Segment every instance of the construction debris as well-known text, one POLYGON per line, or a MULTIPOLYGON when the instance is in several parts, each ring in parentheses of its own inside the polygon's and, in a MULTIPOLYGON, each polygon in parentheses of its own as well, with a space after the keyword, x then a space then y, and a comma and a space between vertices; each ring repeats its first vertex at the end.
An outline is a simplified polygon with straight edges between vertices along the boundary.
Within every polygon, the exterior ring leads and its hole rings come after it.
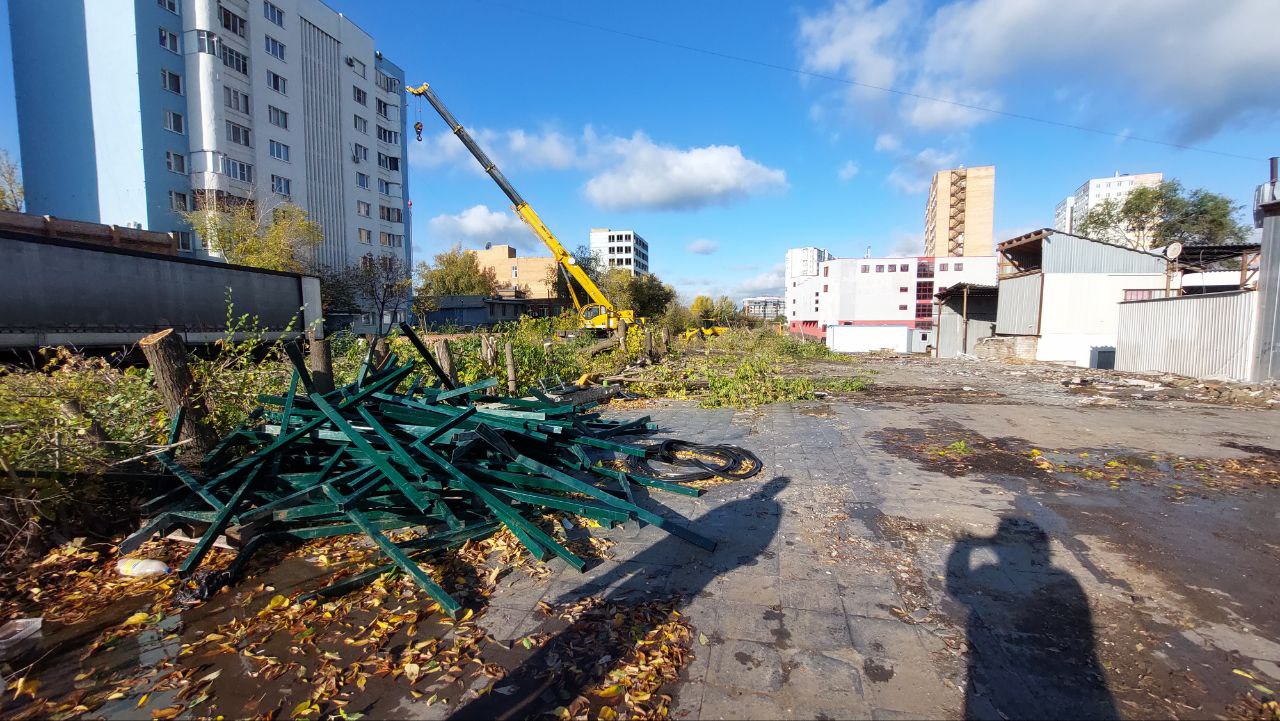
MULTIPOLYGON (((714 550, 715 542, 636 504, 635 485, 697 497, 702 491, 686 481, 748 478, 761 470, 761 462, 743 449, 676 442, 647 446, 619 442, 616 438, 656 430, 647 417, 625 422, 608 420, 588 411, 595 404, 562 402, 534 388, 527 398, 495 395, 496 378, 458 387, 408 325, 400 326, 425 363, 389 355, 377 363, 371 347, 354 383, 326 394, 316 387, 298 346, 287 347, 295 369, 286 395, 258 397, 262 404, 248 422, 225 437, 202 459, 203 478, 178 463, 170 450, 155 456, 177 481, 175 487, 145 504, 151 519, 121 545, 121 552, 132 552, 153 536, 181 526, 203 529, 178 570, 183 600, 200 601, 238 578, 254 551, 268 544, 363 533, 389 563, 345 577, 312 595, 330 597, 371 582, 387 572, 403 571, 451 617, 463 609, 418 562, 431 553, 508 529, 531 556, 543 561, 555 557, 580 571, 586 563, 531 519, 551 511, 567 512, 607 527, 632 520, 652 524, 704 550, 714 550), (227 568, 213 571, 201 567, 210 550, 221 536, 239 543, 239 554, 227 568), (650 459, 694 467, 676 478, 649 465, 650 459)), ((184 419, 180 405, 171 425, 170 444, 178 436, 184 419)))

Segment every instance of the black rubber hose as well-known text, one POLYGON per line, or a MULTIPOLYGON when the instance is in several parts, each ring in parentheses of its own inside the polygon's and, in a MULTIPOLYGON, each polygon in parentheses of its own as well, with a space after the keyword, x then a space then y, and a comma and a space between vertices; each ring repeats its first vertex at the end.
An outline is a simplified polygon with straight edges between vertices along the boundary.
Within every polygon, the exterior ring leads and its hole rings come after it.
POLYGON ((752 477, 761 471, 764 465, 754 454, 740 447, 724 444, 699 444, 681 440, 669 439, 655 445, 646 445, 651 452, 644 458, 629 456, 627 460, 628 470, 639 475, 671 482, 688 482, 718 477, 728 480, 740 480, 752 477), (687 470, 671 471, 658 468, 653 465, 655 461, 661 464, 687 470), (678 453, 689 453, 693 457, 680 457, 678 453))

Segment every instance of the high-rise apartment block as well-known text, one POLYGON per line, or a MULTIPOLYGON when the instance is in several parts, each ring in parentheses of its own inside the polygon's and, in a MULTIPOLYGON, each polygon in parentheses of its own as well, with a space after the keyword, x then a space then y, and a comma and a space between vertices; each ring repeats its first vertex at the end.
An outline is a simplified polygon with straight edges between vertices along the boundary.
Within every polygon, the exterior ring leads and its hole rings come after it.
POLYGON ((926 206, 924 256, 931 257, 964 256, 992 256, 993 250, 994 186, 995 166, 979 166, 938 171, 933 177, 926 206))
POLYGON ((1074 193, 1063 200, 1055 208, 1055 229, 1067 233, 1075 234, 1088 212, 1110 200, 1121 206, 1134 190, 1144 187, 1158 187, 1163 181, 1163 173, 1122 174, 1118 172, 1110 177, 1088 179, 1074 193))
POLYGON ((593 228, 590 230, 589 243, 590 250, 602 261, 602 271, 620 267, 633 273, 649 273, 649 245, 642 237, 630 230, 618 230, 606 228, 593 228))
POLYGON ((22 161, 28 212, 163 231, 181 231, 181 249, 194 255, 208 254, 208 241, 193 238, 179 213, 211 204, 255 203, 262 212, 289 201, 302 207, 325 231, 317 259, 333 267, 351 264, 367 253, 398 256, 409 262, 404 74, 376 50, 373 37, 318 0, 62 0, 11 2, 9 8, 22 161))

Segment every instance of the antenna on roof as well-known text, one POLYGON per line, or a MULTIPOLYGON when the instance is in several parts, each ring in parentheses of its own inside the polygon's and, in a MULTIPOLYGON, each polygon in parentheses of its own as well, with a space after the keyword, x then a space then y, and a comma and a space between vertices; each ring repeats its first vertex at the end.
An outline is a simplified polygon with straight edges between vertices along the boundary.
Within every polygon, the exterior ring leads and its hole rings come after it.
POLYGON ((871 256, 871 247, 872 246, 868 245, 865 252, 864 257, 865 258, 870 258, 871 256))

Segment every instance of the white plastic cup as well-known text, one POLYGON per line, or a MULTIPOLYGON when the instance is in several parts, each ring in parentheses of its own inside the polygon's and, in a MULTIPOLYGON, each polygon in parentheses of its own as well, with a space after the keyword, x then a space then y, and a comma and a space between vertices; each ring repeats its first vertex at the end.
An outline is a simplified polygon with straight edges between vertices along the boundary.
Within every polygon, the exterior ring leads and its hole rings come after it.
POLYGON ((118 572, 122 575, 134 577, 167 574, 171 571, 164 562, 152 559, 142 559, 124 558, 119 560, 116 566, 118 572))

